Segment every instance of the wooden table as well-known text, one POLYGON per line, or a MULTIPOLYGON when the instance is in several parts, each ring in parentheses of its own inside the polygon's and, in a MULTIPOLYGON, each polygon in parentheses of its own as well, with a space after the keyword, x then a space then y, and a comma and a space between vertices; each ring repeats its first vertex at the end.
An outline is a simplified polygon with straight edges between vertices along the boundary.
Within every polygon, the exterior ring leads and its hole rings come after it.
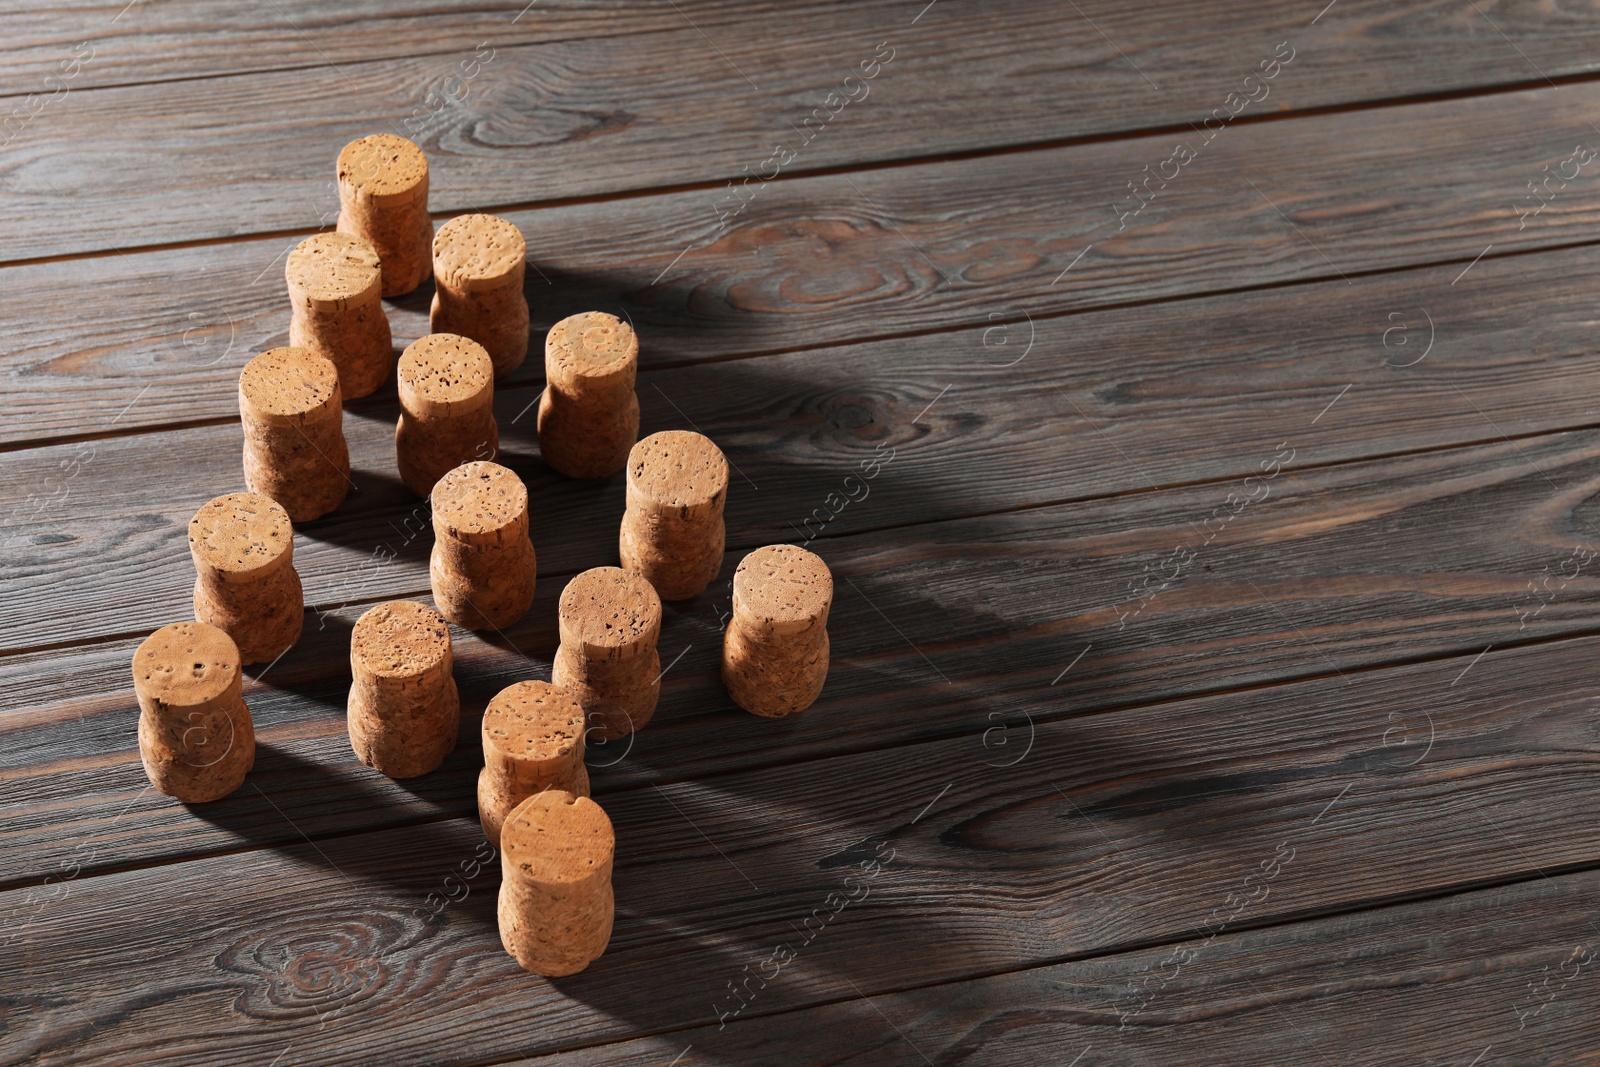
MULTIPOLYGON (((1600 12, 1590 6, 1383 0, 1235 3, 679 0, 674 3, 72 2, 5 14, 0 467, 0 1062, 223 1064, 1512 1064, 1597 1062, 1600 1001, 1600 624, 1600 359, 1595 358, 1600 201, 1600 12), (373 601, 427 597, 428 513, 395 476, 393 385, 345 410, 357 490, 335 514, 296 531, 309 615, 300 645, 245 683, 260 742, 248 784, 227 800, 190 809, 149 789, 137 757, 130 653, 153 628, 190 616, 186 521, 207 498, 242 488, 235 381, 251 354, 286 342, 285 252, 334 218, 333 158, 346 141, 379 130, 411 135, 430 155, 436 218, 480 208, 509 216, 528 236, 535 336, 577 310, 625 313, 640 332, 643 429, 698 428, 732 460, 727 564, 711 591, 666 611, 662 710, 634 743, 590 748, 594 792, 617 826, 616 928, 608 953, 580 976, 551 981, 522 973, 500 947, 474 799, 478 713, 505 684, 549 674, 558 592, 575 572, 614 561, 623 485, 569 482, 541 463, 530 410, 543 383, 537 357, 497 390, 505 459, 529 484, 542 579, 535 608, 501 639, 455 633, 465 717, 457 753, 427 778, 392 782, 356 762, 345 732, 349 626, 373 601), (732 566, 754 546, 807 541, 836 574, 832 675, 818 705, 790 720, 760 721, 730 704, 716 672, 732 566)), ((427 332, 427 289, 388 306, 398 345, 427 332)))

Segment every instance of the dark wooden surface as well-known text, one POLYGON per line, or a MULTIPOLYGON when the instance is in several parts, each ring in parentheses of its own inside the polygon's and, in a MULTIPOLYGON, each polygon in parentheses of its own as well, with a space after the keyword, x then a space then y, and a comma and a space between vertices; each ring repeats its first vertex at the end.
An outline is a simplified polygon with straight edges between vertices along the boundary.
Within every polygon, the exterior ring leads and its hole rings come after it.
MULTIPOLYGON (((0 1063, 645 1064, 1600 1064, 1600 709, 1593 680, 1600 647, 1600 407, 1593 306, 1600 158, 1534 194, 1527 187, 1600 146, 1599 8, 1525 3, 1145 4, 760 2, 212 5, 182 2, 18 7, 0 49, 0 114, 36 109, 0 152, 0 381, 0 1035, 0 1063), (621 483, 573 484, 543 466, 528 409, 544 384, 537 357, 498 390, 505 459, 529 484, 542 579, 532 612, 492 641, 456 631, 463 743, 434 775, 396 783, 356 763, 344 730, 350 625, 374 601, 427 595, 428 512, 393 473, 393 385, 345 410, 357 490, 335 514, 296 530, 309 614, 300 646, 245 681, 259 742, 255 771, 234 797, 191 809, 149 791, 137 758, 128 658, 143 635, 190 612, 185 523, 201 502, 241 487, 235 384, 244 361, 288 337, 281 257, 332 217, 332 158, 351 136, 411 128, 431 156, 434 213, 503 210, 529 235, 533 334, 579 309, 626 313, 640 330, 643 431, 698 427, 734 462, 725 570, 704 596, 666 610, 661 713, 635 740, 590 750, 594 791, 617 825, 617 927, 609 952, 583 974, 552 982, 521 973, 497 942, 494 865, 447 882, 474 858, 478 715, 500 687, 550 673, 557 596, 572 573, 615 561, 621 483), (818 705, 792 720, 758 721, 730 704, 716 673, 730 575, 746 550, 807 540, 836 574, 832 673, 818 705), (885 42, 894 58, 737 216, 727 191, 885 42), (1197 128, 1260 61, 1293 48, 1269 92, 1207 141, 1197 128), (1200 150, 1136 215, 1128 187, 1182 142, 1200 150), (883 866, 841 907, 846 878, 875 856, 883 866)), ((427 289, 388 306, 398 345, 426 332, 427 289)))

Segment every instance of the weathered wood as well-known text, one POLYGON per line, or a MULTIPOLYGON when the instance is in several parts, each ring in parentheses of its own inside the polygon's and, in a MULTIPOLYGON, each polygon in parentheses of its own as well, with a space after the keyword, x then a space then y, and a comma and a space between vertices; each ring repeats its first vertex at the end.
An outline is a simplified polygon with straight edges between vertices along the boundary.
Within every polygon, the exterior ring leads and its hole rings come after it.
MULTIPOLYGON (((1149 704, 1322 674, 1338 681, 1396 659, 1448 657, 1593 631, 1600 562, 1600 517, 1589 504, 1600 434, 1593 432, 1299 471, 1291 464, 1274 477, 1125 496, 1107 506, 1064 505, 812 542, 836 574, 836 602, 830 621, 834 663, 822 700, 802 716, 776 724, 752 718, 731 705, 718 677, 720 634, 736 550, 706 597, 666 611, 661 647, 667 671, 660 713, 636 740, 592 753, 600 794, 743 769, 813 760, 966 734, 978 763, 1005 765, 1027 749, 1035 724, 1139 706, 1157 722, 1168 713, 1149 704), (1230 517, 1229 496, 1248 501, 1230 517)), ((110 829, 103 815, 133 801, 145 783, 134 753, 134 707, 125 670, 137 637, 85 647, 0 660, 0 841, 12 862, 10 885, 48 875, 63 835, 95 834, 97 867, 171 859, 229 847, 241 825, 274 841, 294 838, 269 804, 249 792, 233 800, 234 828, 199 827, 172 806, 144 801, 110 829), (74 678, 73 689, 41 700, 41 678, 74 678)), ((485 642, 458 634, 457 672, 466 711, 460 749, 447 770, 400 788, 357 765, 344 736, 349 628, 364 606, 309 618, 302 643, 246 691, 261 740, 284 753, 262 758, 252 779, 271 795, 297 797, 296 825, 309 834, 339 833, 473 809, 476 715, 498 689, 526 677, 547 677, 556 644, 555 602, 565 579, 547 576, 528 618, 485 642)), ((426 600, 425 553, 408 553, 365 597, 409 593, 426 600)), ((1413 706, 1396 703, 1386 739, 1396 751, 1419 752, 1421 719, 1413 706)))
MULTIPOLYGON (((757 92, 693 29, 509 50, 479 70, 466 97, 417 133, 431 160, 433 210, 447 212, 702 183, 664 215, 659 203, 584 207, 605 220, 568 245, 534 225, 529 247, 542 268, 563 271, 572 247, 608 246, 616 230, 650 245, 648 269, 608 271, 630 291, 646 290, 681 251, 720 244, 761 262, 762 248, 786 232, 805 255, 840 259, 861 241, 911 240, 898 272, 842 271, 830 286, 788 294, 800 303, 892 290, 909 307, 938 282, 962 295, 1026 273, 1033 306, 1052 296, 1048 284, 1092 241, 1096 247, 1074 273, 1070 292, 1109 299, 1107 280, 1183 252, 1191 269, 1148 268, 1140 297, 1180 292, 1200 277, 1230 285, 1371 269, 1426 257, 1473 257, 1490 242, 1530 248, 1596 219, 1593 166, 1568 183, 1536 225, 1518 233, 1517 201, 1537 205, 1525 185, 1563 162, 1600 119, 1600 85, 1552 88, 1278 122, 1190 128, 1224 105, 1257 61, 1270 60, 1281 37, 1261 34, 1254 48, 1228 63, 1191 67, 1201 82, 1181 93, 1180 132, 911 170, 895 168, 799 186, 758 178, 745 211, 725 180, 944 153, 1062 136, 1039 121, 1062 115, 1105 114, 1106 129, 1128 128, 1115 110, 1152 90, 1099 39, 1041 0, 1034 4, 940 10, 937 36, 853 7, 812 13, 777 36, 760 20, 717 30, 723 53, 763 56, 757 92), (893 56, 820 131, 802 124, 853 68, 873 62, 881 41, 893 56), (1090 101, 1076 79, 1061 93, 1061 27, 1094 52, 1099 75, 1090 101), (1002 235, 971 232, 980 209, 1007 221, 1002 235), (1119 216, 1138 206, 1130 182, 1155 199, 1119 231, 1119 216), (617 226, 618 218, 644 211, 650 226, 617 226), (1189 163, 1170 162, 1180 141, 1196 154, 1189 163), (962 70, 964 94, 949 94, 950 71, 962 70), (1361 151, 1329 156, 1328 144, 1360 145, 1361 151)), ((333 220, 332 161, 342 143, 375 130, 400 130, 428 93, 458 75, 458 54, 79 92, 42 112, 10 146, 0 261, 318 227, 333 220), (227 115, 196 139, 190 125, 194 114, 227 115)), ((707 277, 703 254, 688 253, 666 284, 698 298, 771 299, 771 280, 707 277)), ((1270 84, 1292 88, 1298 56, 1270 84)))
MULTIPOLYGON (((158 1047, 167 1063, 209 1062, 220 1053, 267 1060, 291 1047, 313 1062, 388 1062, 475 1063, 713 1021, 735 1005, 727 986, 766 972, 755 1010, 775 1011, 1252 925, 1600 864, 1600 785, 1591 665, 1600 642, 1589 638, 1492 653, 1452 686, 1470 657, 1333 677, 1042 726, 1028 756, 1005 770, 989 766, 976 736, 603 796, 617 830, 617 927, 607 954, 584 974, 552 984, 520 972, 500 948, 492 917, 492 873, 437 917, 416 914, 472 854, 481 839, 474 820, 451 820, 313 845, 304 843, 63 882, 54 903, 20 889, 0 896, 17 934, 4 956, 6 973, 29 973, 6 1036, 23 1056, 134 1063, 158 1047), (776 978, 760 968, 782 944, 799 954, 776 978), (1399 715, 1412 743, 1391 744, 1399 715), (889 862, 870 875, 860 866, 876 856, 889 862)), ((190 824, 234 825, 227 800, 189 815, 190 824)), ((276 796, 285 824, 299 823, 299 797, 276 796)), ((127 820, 170 802, 144 796, 127 808, 127 820)), ((68 862, 82 838, 59 843, 68 862)))
MULTIPOLYGON (((1209 68, 1250 67, 1256 60, 1239 54, 1240 40, 1293 38, 1312 49, 1309 75, 1291 98, 1297 108, 1525 82, 1591 72, 1599 30, 1589 9, 1549 11, 1532 4, 1495 4, 1491 15, 1522 55, 1475 13, 1446 10, 1418 1, 1343 0, 1313 25, 1304 5, 1273 0, 1253 5, 1212 4, 1203 13, 1175 1, 1146 4, 1137 14, 1099 3, 1082 9, 1094 22, 1063 14, 1054 27, 1062 57, 1057 74, 1077 81, 1080 105, 1047 121, 1104 130, 1108 111, 1126 125, 1168 123, 1209 68), (1160 93, 1138 77, 1142 69, 1162 86, 1160 93), (1095 26, 1101 27, 1131 60, 1124 60, 1095 26)), ((197 0, 175 3, 117 5, 63 4, 8 11, 8 47, 0 58, 0 93, 35 92, 75 41, 89 39, 98 51, 73 87, 134 84, 301 67, 473 49, 486 38, 498 47, 681 29, 686 15, 708 30, 735 21, 778 22, 801 7, 753 0, 681 0, 676 6, 546 0, 473 3, 453 0, 417 5, 286 0, 263 12, 252 9, 219 11, 197 0)), ((959 12, 932 10, 915 22, 918 33, 941 34, 959 12)), ((908 3, 892 10, 909 22, 924 5, 908 3)), ((1013 16, 1015 5, 988 7, 997 18, 1013 16)))
MULTIPOLYGON (((639 379, 645 431, 695 427, 717 439, 736 465, 728 512, 734 547, 976 514, 1053 501, 1088 500, 1164 485, 1245 475, 1288 440, 1304 465, 1523 435, 1588 423, 1600 371, 1583 354, 1591 343, 1589 296, 1600 276, 1587 248, 1482 262, 1456 287, 1444 277, 1452 268, 1361 279, 1359 283, 1272 290, 865 344, 648 372, 639 379), (1539 316, 1524 315, 1517 295, 1543 285, 1539 316)), ((0 515, 8 515, 0 573, 12 595, 0 607, 0 645, 11 651, 155 628, 186 602, 190 571, 184 543, 186 521, 205 499, 242 488, 237 424, 0 453, 0 515), (42 603, 21 594, 49 591, 42 603)), ((346 413, 358 489, 333 517, 303 530, 297 557, 313 604, 424 589, 425 513, 394 475, 392 385, 381 399, 346 413), (387 542, 393 549, 421 524, 395 582, 346 596, 351 572, 387 542)), ((545 573, 569 573, 611 561, 622 502, 618 478, 597 487, 553 476, 532 453, 533 387, 503 389, 496 404, 509 463, 527 477, 535 504, 534 537, 545 573)), ((169 390, 154 384, 96 412, 96 425, 116 430, 169 390)), ((57 418, 74 418, 72 377, 49 392, 57 418)), ((225 418, 237 409, 231 385, 205 409, 225 418)))
POLYGON ((689 1049, 682 1062, 760 1063, 783 1067, 943 1063, 1002 1065, 1068 1064, 1077 1055, 1080 1066, 1136 1063, 1249 1064, 1319 1063, 1334 1056, 1365 1064, 1468 1064, 1472 1062, 1592 1063, 1596 931, 1590 918, 1600 879, 1591 871, 1351 914, 920 989, 880 994, 795 1012, 753 1017, 531 1060, 542 1067, 605 1063, 611 1067, 661 1067, 689 1049), (1150 1007, 1120 1024, 1133 1003, 1129 987, 1151 993, 1150 1007))
POLYGON ((104 4, 81 1, 8 10, 8 44, 0 56, 0 94, 39 92, 75 43, 86 40, 95 48, 93 59, 68 83, 72 89, 152 83, 443 53, 469 53, 486 40, 496 48, 682 29, 688 16, 701 27, 717 27, 726 22, 827 6, 830 0, 781 5, 765 0, 680 0, 677 12, 668 4, 585 3, 574 0, 431 0, 425 3, 382 3, 372 0, 333 4, 320 0, 282 0, 269 6, 220 9, 202 2, 104 4))
MULTIPOLYGON (((711 189, 513 213, 535 249, 527 286, 537 339, 559 317, 596 307, 627 315, 642 333, 642 366, 721 359, 913 333, 925 358, 937 358, 953 343, 977 371, 1015 359, 1031 317, 1314 277, 1337 284, 1191 309, 1122 308, 1112 317, 1035 324, 1069 364, 1120 344, 1115 331, 1160 325, 1167 334, 1142 333, 1140 359, 1168 361, 1233 343, 1225 335, 1188 320, 1232 305, 1229 326, 1261 342, 1267 323, 1240 322, 1253 314, 1278 315, 1276 345, 1294 350, 1344 344, 1401 365, 1421 348, 1384 350, 1385 330, 1409 322, 1413 340, 1425 334, 1425 315, 1459 318, 1463 327, 1574 338, 1593 256, 1577 250, 1542 259, 1498 261, 1501 252, 1584 240, 1600 220, 1600 184, 1587 169, 1540 214, 1521 217, 1516 206, 1543 165, 1560 163, 1600 116, 1600 85, 1563 88, 1561 111, 1551 108, 1553 90, 1395 108, 1378 124, 1370 114, 1341 114, 1228 129, 1119 235, 1113 203, 1129 178, 1170 150, 1169 136, 772 183, 724 230, 711 189), (1574 300, 1548 328, 1521 312, 1525 280, 1534 275, 1552 307, 1574 300), (1338 275, 1441 261, 1453 262, 1404 276, 1347 283, 1338 275), (936 333, 964 324, 986 328, 979 342, 936 333), (1328 158, 1322 145, 1363 143, 1362 153, 1328 158), (1379 204, 1370 193, 1376 173, 1390 191, 1379 204), (1293 317, 1304 305, 1318 332, 1293 317), (1493 242, 1491 254, 1450 285, 1493 242), (1500 146, 1485 158, 1481 138, 1500 146)), ((252 354, 287 337, 281 258, 298 238, 281 238, 9 268, 0 295, 0 315, 10 324, 0 376, 20 415, 0 430, 12 442, 231 416, 237 371, 252 354)), ((394 308, 394 334, 401 340, 426 332, 426 291, 394 308)), ((535 358, 517 380, 536 382, 543 364, 535 358)))

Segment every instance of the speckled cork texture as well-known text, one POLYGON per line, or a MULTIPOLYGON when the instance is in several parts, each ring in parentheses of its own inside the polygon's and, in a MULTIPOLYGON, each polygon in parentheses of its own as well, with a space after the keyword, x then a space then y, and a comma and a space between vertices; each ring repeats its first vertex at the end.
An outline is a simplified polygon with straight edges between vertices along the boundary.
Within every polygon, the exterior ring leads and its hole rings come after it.
POLYGON ((503 689, 486 707, 481 726, 485 765, 479 775, 478 792, 480 819, 487 840, 499 847, 502 827, 508 814, 521 802, 548 789, 586 797, 589 792, 589 780, 584 761, 585 743, 585 711, 575 694, 542 681, 528 680, 503 689))
POLYGON ((420 603, 397 601, 376 605, 363 614, 351 632, 352 685, 348 701, 348 727, 351 744, 360 761, 393 778, 419 777, 436 769, 456 746, 459 721, 459 695, 453 676, 453 654, 448 624, 438 612, 420 603))
POLYGON ((390 327, 381 303, 379 257, 371 245, 360 237, 344 233, 319 233, 302 241, 288 256, 285 273, 292 311, 289 336, 290 346, 306 348, 331 361, 338 369, 343 398, 352 399, 372 394, 387 379, 393 359, 390 327))
POLYGON ((431 268, 432 221, 427 206, 429 185, 428 166, 424 152, 410 140, 391 134, 376 134, 348 143, 337 159, 337 177, 341 206, 336 230, 362 238, 374 248, 382 265, 381 296, 392 297, 412 292, 427 278, 431 268))
POLYGON ((733 579, 733 612, 723 642, 722 677, 734 701, 750 712, 765 717, 780 717, 804 711, 819 697, 828 673, 830 645, 826 627, 833 591, 831 572, 819 556, 793 545, 771 545, 752 552, 741 561, 733 579))
POLYGON ((655 713, 660 691, 660 661, 656 647, 662 620, 661 600, 653 587, 644 579, 614 566, 587 570, 570 581, 562 593, 558 605, 560 644, 553 661, 552 682, 576 695, 584 707, 589 731, 604 740, 616 740, 642 728, 655 713))
POLYGON ((522 802, 509 816, 503 836, 502 883, 498 900, 498 917, 502 944, 524 969, 543 976, 557 977, 580 972, 603 953, 610 939, 614 918, 612 876, 615 842, 613 826, 603 809, 591 799, 552 790, 522 802))
POLYGON ((723 513, 727 493, 729 466, 720 449, 706 437, 689 431, 664 431, 639 441, 630 452, 627 468, 626 508, 618 537, 622 567, 649 580, 664 601, 691 599, 703 591, 720 570, 725 544, 723 513))
POLYGON ((244 435, 244 474, 249 491, 271 498, 283 507, 294 523, 311 521, 335 509, 343 500, 349 485, 349 456, 342 430, 342 397, 337 370, 331 362, 304 348, 285 347, 262 352, 246 365, 240 376, 239 399, 244 435))
POLYGON ((590 479, 607 477, 623 469, 638 436, 639 405, 635 389, 639 342, 630 324, 603 312, 584 312, 559 321, 549 330, 545 345, 546 388, 540 399, 537 426, 542 457, 552 468, 570 477, 590 479))
POLYGON ((217 800, 238 789, 253 764, 255 741, 251 716, 243 700, 239 651, 230 637, 220 629, 197 621, 165 625, 140 644, 132 659, 132 677, 139 705, 138 741, 142 763, 154 789, 190 804, 217 800))
POLYGON ((438 480, 431 494, 435 543, 430 560, 430 575, 435 603, 444 617, 469 630, 504 629, 523 617, 533 600, 536 578, 536 557, 529 533, 527 489, 515 473, 493 462, 475 461, 454 468, 438 480))
POLYGON ((427 497, 444 474, 466 461, 494 459, 498 453, 498 428, 493 413, 493 368, 487 352, 475 341, 453 334, 430 334, 408 345, 398 364, 397 377, 401 413, 396 429, 397 462, 402 481, 419 496, 427 497))
POLYGON ((189 545, 197 576, 192 596, 196 618, 227 633, 236 644, 242 664, 274 661, 298 641, 304 620, 302 583, 292 563, 293 529, 288 513, 270 498, 252 493, 232 493, 211 500, 197 511, 188 526, 189 545))
POLYGON ((530 316, 523 290, 527 248, 520 230, 506 219, 484 214, 468 214, 447 221, 434 236, 432 248, 435 289, 430 318, 432 332, 459 334, 479 342, 491 357, 496 378, 502 378, 524 362, 528 349, 530 316))

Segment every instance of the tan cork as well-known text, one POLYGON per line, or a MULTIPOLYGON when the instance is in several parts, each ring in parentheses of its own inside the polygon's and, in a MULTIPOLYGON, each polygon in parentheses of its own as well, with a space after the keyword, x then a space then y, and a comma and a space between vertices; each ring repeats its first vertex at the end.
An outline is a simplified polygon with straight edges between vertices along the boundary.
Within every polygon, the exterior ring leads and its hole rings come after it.
POLYGON ((381 303, 378 253, 364 239, 341 232, 319 233, 302 241, 290 254, 284 270, 292 309, 289 338, 291 346, 307 348, 334 363, 338 370, 343 398, 352 399, 372 394, 387 380, 393 357, 390 327, 381 303))
POLYGON ((397 462, 403 482, 415 493, 426 498, 444 474, 464 462, 494 459, 498 452, 498 428, 493 413, 493 368, 487 352, 475 341, 453 334, 429 334, 409 345, 398 363, 397 376, 401 412, 396 429, 397 462))
POLYGON ((543 976, 557 977, 580 972, 604 952, 612 931, 615 910, 612 879, 615 839, 612 823, 602 808, 589 798, 551 790, 522 802, 508 818, 502 840, 502 884, 498 900, 498 917, 502 944, 524 969, 543 976))
POLYGON ((557 471, 574 478, 603 478, 622 470, 637 439, 639 427, 639 404, 635 390, 638 356, 638 339, 630 324, 603 312, 584 312, 559 321, 548 331, 545 348, 546 388, 540 399, 537 427, 541 452, 546 462, 557 471))
POLYGON ((493 462, 473 461, 453 468, 437 481, 431 495, 435 543, 430 560, 430 576, 435 603, 446 618, 469 630, 504 629, 521 618, 532 604, 536 581, 536 556, 529 534, 528 498, 525 486, 515 473, 493 462))
POLYGON ((240 373, 239 399, 244 435, 244 473, 249 491, 272 499, 282 506, 294 523, 311 521, 337 508, 350 486, 348 449, 342 431, 342 397, 338 372, 330 361, 305 348, 286 347, 268 350, 254 357, 240 373))
POLYGON ((382 264, 381 295, 390 298, 412 292, 428 277, 431 266, 432 221, 427 208, 429 180, 427 160, 421 149, 410 140, 391 134, 376 134, 348 143, 341 151, 336 162, 341 208, 336 230, 360 237, 374 248, 382 264))
POLYGON ((216 800, 236 790, 253 764, 255 741, 251 716, 242 698, 241 666, 238 648, 225 632, 200 621, 165 625, 142 642, 132 658, 132 677, 140 709, 138 736, 141 759, 150 782, 160 792, 191 804, 216 800))
POLYGON ((348 728, 353 749, 363 763, 393 778, 408 778, 428 774, 444 762, 456 744, 459 721, 459 695, 453 676, 453 656, 448 624, 438 612, 417 602, 395 601, 374 606, 362 615, 353 629, 351 639, 352 684, 348 702, 348 728))
POLYGON ((292 563, 293 529, 288 513, 270 498, 252 493, 229 493, 203 505, 188 524, 189 545, 197 576, 192 596, 196 618, 227 633, 237 645, 242 664, 272 662, 296 643, 301 633, 304 615, 302 583, 292 563))
POLYGON ((766 717, 780 717, 805 710, 819 697, 828 673, 830 645, 826 627, 833 591, 831 572, 819 556, 793 545, 771 545, 752 552, 741 561, 734 575, 732 615, 724 638, 722 676, 733 700, 751 713, 766 717))
POLYGON ((523 290, 527 246, 519 229, 506 219, 484 214, 468 214, 447 221, 434 236, 432 248, 435 291, 430 317, 432 332, 459 334, 479 342, 490 354, 496 378, 502 378, 524 362, 527 353, 530 316, 523 290))
POLYGON ((478 794, 480 818, 486 838, 499 847, 502 824, 512 809, 529 797, 546 790, 559 790, 586 797, 590 791, 585 759, 585 711, 575 694, 542 681, 528 680, 503 689, 486 707, 481 726, 485 765, 479 775, 478 794))
POLYGON ((691 599, 703 591, 720 570, 725 543, 723 512, 727 494, 729 466, 720 449, 706 437, 690 431, 666 431, 649 436, 632 447, 627 466, 626 508, 619 535, 619 547, 623 568, 647 578, 665 601, 691 599))
POLYGON ((659 697, 661 668, 656 646, 662 621, 662 603, 654 588, 644 578, 615 567, 600 567, 583 572, 569 582, 558 601, 560 644, 553 662, 552 683, 575 694, 584 706, 589 730, 604 740, 616 740, 640 729, 653 717, 659 697))

